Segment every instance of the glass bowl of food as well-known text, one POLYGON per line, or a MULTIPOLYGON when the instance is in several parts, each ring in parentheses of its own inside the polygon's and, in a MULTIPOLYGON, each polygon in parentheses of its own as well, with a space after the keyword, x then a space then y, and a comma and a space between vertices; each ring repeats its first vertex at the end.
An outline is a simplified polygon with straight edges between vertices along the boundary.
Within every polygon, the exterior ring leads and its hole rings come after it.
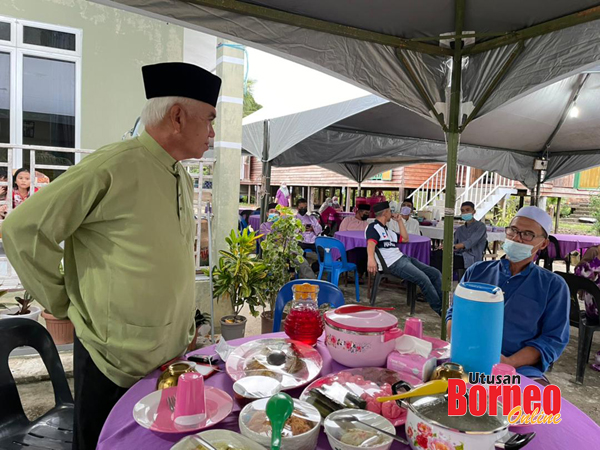
MULTIPOLYGON (((321 416, 315 407, 305 402, 294 399, 294 408, 291 416, 286 422, 282 433, 281 450, 312 450, 316 448, 320 428, 321 416)), ((239 414, 239 426, 241 434, 270 449, 271 435, 271 425, 266 413, 267 397, 253 402, 245 406, 239 414)))
POLYGON ((186 436, 174 445, 170 450, 206 450, 206 448, 193 437, 198 436, 214 446, 218 450, 264 450, 264 447, 254 442, 250 439, 238 433, 228 430, 217 429, 201 432, 196 435, 186 436))
POLYGON ((363 424, 367 424, 392 434, 396 435, 396 430, 393 424, 387 419, 371 411, 351 409, 343 409, 332 413, 324 420, 324 429, 332 449, 343 450, 357 450, 361 449, 378 450, 388 450, 393 442, 392 438, 372 428, 363 424), (348 420, 351 416, 359 420, 358 421, 348 420))

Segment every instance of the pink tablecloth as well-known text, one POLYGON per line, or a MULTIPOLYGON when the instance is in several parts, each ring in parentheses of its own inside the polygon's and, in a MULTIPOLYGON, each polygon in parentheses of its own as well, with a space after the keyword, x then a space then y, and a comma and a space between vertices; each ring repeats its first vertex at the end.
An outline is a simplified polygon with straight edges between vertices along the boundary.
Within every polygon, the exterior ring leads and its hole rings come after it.
MULTIPOLYGON (((563 259, 570 253, 577 250, 583 250, 595 246, 600 245, 600 237, 596 236, 561 234, 552 234, 557 240, 559 244, 560 252, 559 258, 563 259)), ((556 258, 555 246, 551 243, 548 248, 548 253, 551 258, 556 258)))
MULTIPOLYGON (((154 390, 159 373, 155 371, 132 387, 121 399, 111 412, 102 430, 97 449, 102 450, 122 450, 143 449, 156 450, 169 449, 173 444, 184 436, 183 434, 172 434, 156 433, 143 428, 134 421, 132 414, 133 407, 140 399, 154 390)), ((526 432, 535 431, 537 435, 527 446, 525 450, 543 450, 590 449, 597 448, 600 437, 600 427, 568 401, 563 400, 561 413, 562 421, 559 425, 538 425, 531 427, 520 427, 512 430, 516 432, 526 432)), ((321 340, 316 346, 323 358, 323 367, 320 375, 335 373, 346 368, 332 360, 324 344, 321 340)), ((207 379, 206 384, 220 388, 232 395, 232 381, 226 373, 218 373, 207 379)), ((234 408, 231 415, 215 427, 227 429, 239 432, 238 419, 240 408, 234 400, 234 408)), ((252 340, 265 337, 285 337, 283 332, 269 335, 255 336, 230 342, 234 346, 252 340)), ((330 449, 326 436, 322 431, 316 449, 330 449)), ((409 450, 409 447, 394 441, 391 450, 409 450)), ((194 353, 214 354, 214 347, 211 346, 194 353)), ((296 398, 300 395, 302 387, 288 393, 296 398)), ((522 377, 523 385, 534 384, 532 380, 522 377)), ((401 436, 405 436, 403 427, 397 427, 397 433, 401 436)))
MULTIPOLYGON (((400 244, 399 247, 402 252, 407 255, 415 258, 425 264, 430 264, 431 243, 431 239, 427 237, 410 234, 409 237, 409 242, 400 244)), ((366 248, 367 242, 363 231, 344 231, 340 232, 336 232, 334 237, 342 242, 345 246, 347 251, 360 247, 366 248)))

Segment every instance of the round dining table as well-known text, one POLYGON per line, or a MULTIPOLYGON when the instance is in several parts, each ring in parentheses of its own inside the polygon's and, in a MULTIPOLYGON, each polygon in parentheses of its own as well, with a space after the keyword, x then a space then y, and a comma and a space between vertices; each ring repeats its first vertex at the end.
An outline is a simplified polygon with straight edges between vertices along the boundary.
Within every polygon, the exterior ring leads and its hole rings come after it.
MULTIPOLYGON (((423 236, 409 234, 409 240, 408 242, 397 244, 401 252, 416 259, 425 264, 430 264, 431 240, 430 238, 423 236)), ((367 241, 364 231, 339 231, 335 233, 334 237, 343 243, 347 251, 349 251, 355 248, 367 248, 367 241)))
POLYGON ((260 218, 261 216, 257 214, 258 215, 250 215, 249 218, 248 223, 252 228, 255 231, 259 231, 261 223, 260 218))
MULTIPOLYGON (((130 388, 112 410, 103 427, 98 444, 97 450, 131 450, 135 449, 162 450, 170 449, 177 441, 183 438, 186 434, 170 434, 154 432, 142 427, 135 422, 132 412, 137 402, 155 390, 160 371, 156 370, 130 388)), ((536 436, 524 449, 529 450, 548 450, 589 449, 597 448, 600 437, 600 427, 591 419, 569 402, 563 399, 561 406, 561 416, 562 420, 559 424, 511 427, 512 431, 519 433, 535 432, 536 436)), ((321 337, 316 347, 324 360, 320 376, 336 373, 347 368, 333 361, 321 337)), ((223 390, 233 397, 232 381, 224 370, 224 364, 220 363, 219 367, 221 371, 206 379, 206 385, 216 387, 223 390)), ((224 420, 212 428, 226 429, 239 432, 238 419, 241 408, 234 399, 232 413, 224 420)), ((283 332, 242 338, 227 343, 233 346, 238 346, 249 341, 262 338, 287 337, 283 332)), ((323 450, 330 449, 326 434, 321 430, 317 448, 323 450)), ((195 351, 191 354, 215 355, 215 345, 195 351)), ((409 446, 394 441, 391 450, 410 450, 409 446)), ((301 387, 287 392, 294 398, 299 398, 303 388, 301 387)), ((521 376, 521 386, 535 384, 533 380, 521 376)), ((404 426, 398 426, 397 431, 398 436, 405 437, 404 426)), ((434 342, 439 340, 424 337, 434 342)))
MULTIPOLYGON (((557 239, 560 251, 558 258, 563 259, 572 252, 578 250, 582 251, 582 256, 584 250, 594 246, 600 245, 600 237, 597 236, 562 234, 553 234, 551 235, 557 239)), ((557 256, 553 245, 548 245, 548 253, 551 258, 556 258, 557 256)))

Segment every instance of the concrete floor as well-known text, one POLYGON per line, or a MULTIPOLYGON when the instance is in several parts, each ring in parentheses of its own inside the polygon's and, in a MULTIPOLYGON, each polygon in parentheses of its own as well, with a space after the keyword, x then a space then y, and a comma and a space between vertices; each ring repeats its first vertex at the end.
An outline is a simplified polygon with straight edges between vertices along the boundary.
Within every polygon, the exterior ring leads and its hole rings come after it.
MULTIPOLYGON (((585 373, 585 385, 575 384, 575 371, 577 355, 577 329, 571 327, 571 339, 565 351, 559 360, 555 363, 553 371, 548 376, 551 382, 561 388, 563 398, 571 402, 593 419, 596 423, 600 424, 600 373, 593 370, 588 367, 585 373)), ((52 407, 53 403, 52 387, 48 381, 41 381, 37 381, 19 385, 19 391, 28 417, 33 418, 38 416, 52 407)), ((406 303, 406 291, 394 286, 380 288, 376 305, 383 306, 392 306, 396 308, 393 313, 399 318, 402 326, 410 311, 406 303)), ((424 323, 424 332, 429 335, 440 336, 441 323, 439 317, 429 308, 428 304, 419 302, 416 306, 416 316, 422 319, 424 323)), ((253 318, 246 311, 242 313, 248 317, 246 336, 260 334, 260 317, 253 318)), ((354 303, 355 299, 353 286, 344 287, 343 282, 341 287, 349 303, 354 303)), ((592 349, 592 357, 600 348, 600 333, 595 334, 592 349)), ((367 291, 366 286, 362 286, 360 291, 362 303, 366 304, 367 291)), ((17 358, 11 358, 11 367, 18 364, 17 358)))

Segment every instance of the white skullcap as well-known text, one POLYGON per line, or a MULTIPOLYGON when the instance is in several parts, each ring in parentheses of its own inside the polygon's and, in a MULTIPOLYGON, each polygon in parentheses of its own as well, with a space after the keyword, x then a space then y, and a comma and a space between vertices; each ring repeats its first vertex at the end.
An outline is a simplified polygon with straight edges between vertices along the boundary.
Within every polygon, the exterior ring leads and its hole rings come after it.
POLYGON ((550 235, 552 228, 552 220, 548 213, 547 213, 542 209, 538 207, 534 206, 528 206, 520 209, 517 213, 515 217, 525 217, 531 219, 535 221, 545 230, 548 235, 550 235))

